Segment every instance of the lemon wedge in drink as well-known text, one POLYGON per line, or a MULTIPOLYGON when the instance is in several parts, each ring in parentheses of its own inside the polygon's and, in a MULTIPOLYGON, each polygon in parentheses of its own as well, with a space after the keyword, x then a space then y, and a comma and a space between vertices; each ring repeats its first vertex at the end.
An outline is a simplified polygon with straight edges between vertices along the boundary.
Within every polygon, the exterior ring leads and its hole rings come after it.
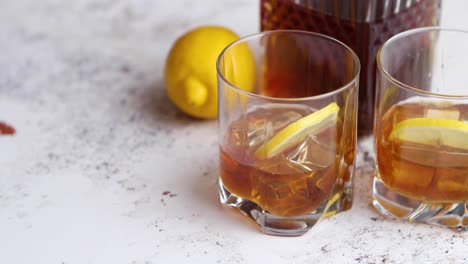
POLYGON ((454 148, 468 150, 468 123, 463 122, 458 120, 438 118, 411 118, 403 121, 397 124, 392 131, 389 138, 393 141, 406 141, 406 142, 422 144, 432 146, 438 146, 442 145, 454 148))
POLYGON ((339 107, 336 103, 332 103, 327 106, 300 119, 290 124, 275 134, 272 138, 262 145, 255 151, 254 156, 257 159, 262 160, 270 158, 297 144, 309 135, 312 135, 329 125, 336 123, 339 107))

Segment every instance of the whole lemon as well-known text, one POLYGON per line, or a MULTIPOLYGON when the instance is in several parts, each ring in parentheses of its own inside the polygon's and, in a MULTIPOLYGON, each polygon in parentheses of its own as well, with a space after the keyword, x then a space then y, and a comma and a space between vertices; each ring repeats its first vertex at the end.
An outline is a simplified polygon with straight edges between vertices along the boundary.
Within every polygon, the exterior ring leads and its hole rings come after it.
MULTIPOLYGON (((217 117, 218 109, 218 94, 217 85, 216 62, 217 58, 225 47, 239 38, 235 33, 225 27, 217 26, 201 26, 190 31, 184 34, 176 40, 172 47, 166 60, 165 71, 165 83, 168 96, 173 103, 181 110, 187 114, 199 118, 211 119, 217 117)), ((232 59, 234 57, 237 63, 229 66, 235 68, 230 70, 230 76, 227 76, 229 82, 245 90, 250 91, 253 89, 254 79, 255 63, 250 49, 246 46, 230 54, 232 59)))

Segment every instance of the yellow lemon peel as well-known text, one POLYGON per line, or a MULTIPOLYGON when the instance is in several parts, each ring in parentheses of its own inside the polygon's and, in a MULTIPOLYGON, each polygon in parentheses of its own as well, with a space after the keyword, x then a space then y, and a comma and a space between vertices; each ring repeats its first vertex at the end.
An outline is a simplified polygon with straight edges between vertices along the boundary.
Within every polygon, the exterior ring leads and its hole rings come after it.
POLYGON ((401 141, 432 146, 444 146, 461 149, 468 150, 468 124, 462 121, 449 119, 437 118, 411 118, 403 121, 397 124, 392 131, 389 137, 390 140, 395 141, 401 141))
POLYGON ((327 106, 300 119, 290 124, 278 132, 270 139, 266 143, 262 145, 255 151, 254 156, 257 159, 262 160, 270 158, 297 144, 309 135, 312 135, 331 124, 335 124, 339 110, 339 106, 335 103, 332 103, 327 106))

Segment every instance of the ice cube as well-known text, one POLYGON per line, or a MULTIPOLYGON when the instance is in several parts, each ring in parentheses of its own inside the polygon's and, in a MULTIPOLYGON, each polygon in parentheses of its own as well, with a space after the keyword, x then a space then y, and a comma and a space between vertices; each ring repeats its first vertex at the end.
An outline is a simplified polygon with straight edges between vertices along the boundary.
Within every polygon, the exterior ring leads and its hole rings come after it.
POLYGON ((275 156, 269 159, 263 160, 256 160, 256 165, 261 171, 272 174, 281 175, 295 175, 302 174, 306 172, 309 173, 310 171, 302 168, 288 161, 283 153, 275 156))
POLYGON ((248 124, 247 120, 243 119, 239 120, 237 120, 232 122, 229 127, 228 126, 229 131, 226 131, 226 133, 227 139, 226 137, 228 147, 229 146, 235 147, 237 148, 242 147, 247 138, 248 128, 248 124))
POLYGON ((291 191, 294 195, 299 195, 297 196, 302 197, 307 198, 309 195, 307 183, 307 178, 311 178, 309 177, 297 177, 296 179, 288 181, 288 184, 291 191))
POLYGON ((276 181, 278 182, 273 182, 269 184, 267 188, 269 187, 270 190, 269 191, 274 198, 275 199, 283 199, 288 197, 291 195, 292 191, 288 183, 289 182, 282 182, 276 181))
POLYGON ((328 167, 335 162, 336 154, 336 150, 334 140, 331 142, 320 142, 316 136, 308 136, 303 142, 296 147, 289 151, 286 157, 287 161, 292 165, 302 170, 311 172, 323 170, 323 169, 328 167))
POLYGON ((291 123, 303 117, 300 113, 290 110, 289 111, 283 112, 272 117, 270 121, 271 122, 273 127, 273 131, 276 132, 285 127, 291 123))
POLYGON ((430 146, 414 143, 409 142, 405 142, 400 145, 394 145, 392 150, 394 154, 398 156, 400 159, 410 161, 410 162, 426 166, 462 167, 465 167, 468 163, 468 153, 459 151, 455 149, 447 147, 437 146, 430 146))
POLYGON ((263 208, 274 214, 286 216, 293 215, 301 215, 310 211, 320 203, 323 195, 314 185, 310 186, 309 178, 313 177, 313 174, 267 174, 258 175, 255 190, 257 199, 263 208))
POLYGON ((264 177, 261 181, 261 184, 264 184, 263 188, 264 187, 267 194, 263 196, 269 197, 273 199, 282 199, 291 198, 296 196, 301 197, 307 197, 308 195, 307 184, 306 177, 302 176, 292 177, 283 175, 281 176, 277 176, 278 179, 274 180, 266 180, 264 177))
POLYGON ((264 142, 268 123, 265 118, 258 118, 254 119, 248 116, 238 120, 232 121, 227 129, 226 134, 226 145, 236 148, 243 148, 247 151, 251 148, 258 146, 264 142))
POLYGON ((254 112, 249 114, 247 120, 248 123, 247 128, 247 133, 246 137, 247 141, 247 146, 250 150, 258 147, 266 142, 270 138, 280 130, 298 119, 302 118, 302 115, 297 112, 293 111, 285 111, 273 115, 270 113, 266 115, 261 116, 261 112, 254 112))
POLYGON ((449 192, 468 192, 468 170, 465 168, 437 168, 436 171, 435 176, 439 178, 437 178, 437 187, 440 191, 449 192))
POLYGON ((317 179, 315 184, 319 190, 320 189, 322 192, 326 193, 330 192, 337 180, 338 175, 336 166, 331 166, 325 170, 320 172, 321 173, 317 175, 317 179))
POLYGON ((396 186, 394 187, 410 190, 414 188, 427 188, 430 184, 434 176, 435 168, 416 164, 405 161, 398 159, 394 159, 392 162, 393 171, 392 174, 393 177, 391 185, 396 186))
POLYGON ((248 126, 247 137, 247 147, 250 149, 255 148, 259 146, 265 142, 265 139, 268 133, 268 131, 271 131, 271 124, 266 121, 268 120, 264 119, 258 119, 253 122, 249 122, 248 126))
POLYGON ((436 109, 427 109, 426 112, 425 117, 428 118, 437 118, 446 119, 459 120, 460 116, 460 111, 459 111, 455 109, 442 109, 444 110, 436 109))

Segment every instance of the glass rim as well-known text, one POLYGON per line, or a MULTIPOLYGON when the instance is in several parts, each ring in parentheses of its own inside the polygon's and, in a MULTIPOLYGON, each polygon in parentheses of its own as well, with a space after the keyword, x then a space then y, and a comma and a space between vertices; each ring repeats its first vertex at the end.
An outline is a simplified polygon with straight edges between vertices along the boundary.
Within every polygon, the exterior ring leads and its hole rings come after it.
POLYGON ((238 39, 226 46, 219 55, 216 62, 216 67, 217 75, 236 92, 255 98, 266 100, 282 102, 299 102, 320 99, 332 96, 345 90, 352 86, 352 84, 359 80, 361 66, 360 61, 356 53, 348 46, 342 42, 336 39, 326 35, 302 30, 270 30, 257 33, 251 34, 238 39), (351 54, 356 68, 353 73, 353 77, 343 85, 329 92, 312 96, 292 98, 268 96, 246 91, 234 85, 226 79, 220 68, 221 60, 229 49, 239 44, 248 42, 250 40, 264 36, 277 34, 281 33, 305 35, 311 37, 316 37, 329 40, 341 46, 351 54))
POLYGON ((393 43, 394 41, 413 35, 420 33, 435 32, 433 31, 444 32, 459 33, 468 34, 468 30, 461 29, 455 28, 449 28, 437 26, 432 27, 423 27, 404 31, 395 35, 386 41, 379 49, 376 56, 376 61, 377 67, 379 71, 383 76, 386 79, 393 84, 400 88, 423 95, 440 98, 449 99, 467 99, 468 95, 457 95, 450 94, 436 93, 420 89, 416 87, 406 84, 390 74, 384 67, 382 62, 381 57, 383 50, 393 43))

